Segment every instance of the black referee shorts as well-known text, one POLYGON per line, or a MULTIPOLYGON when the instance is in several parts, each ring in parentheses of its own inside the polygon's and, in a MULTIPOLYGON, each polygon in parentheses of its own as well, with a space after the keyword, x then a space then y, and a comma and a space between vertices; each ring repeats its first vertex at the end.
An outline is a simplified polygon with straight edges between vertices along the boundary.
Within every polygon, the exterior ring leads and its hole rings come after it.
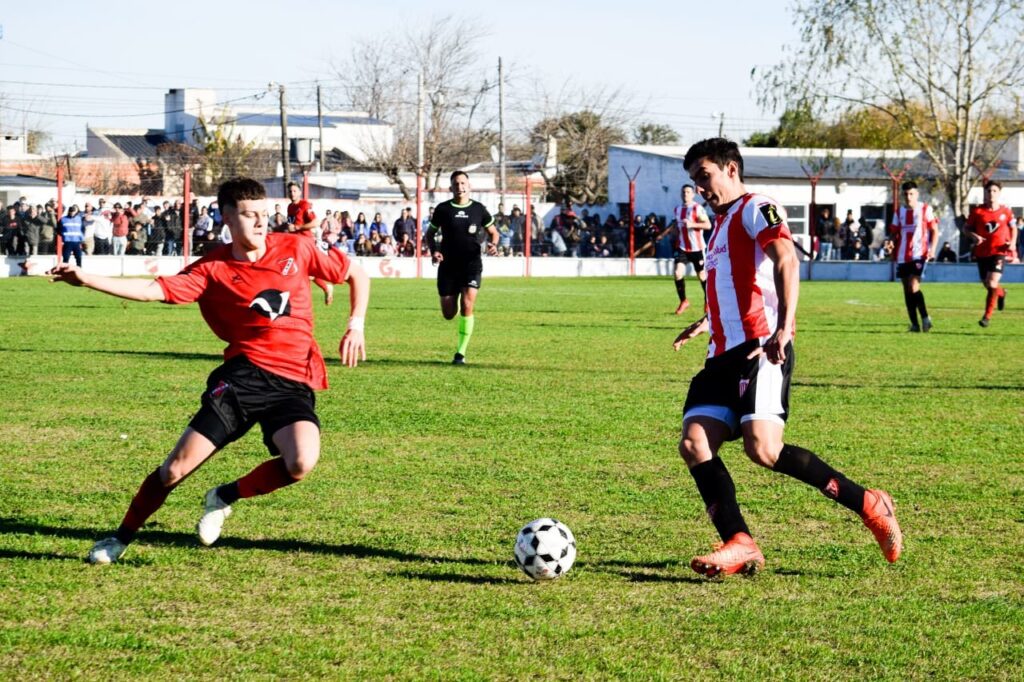
POLYGON ((274 374, 252 364, 243 354, 228 361, 213 371, 208 378, 206 391, 202 395, 202 405, 188 425, 213 442, 219 449, 243 436, 258 422, 261 426, 264 443, 272 455, 280 454, 272 439, 273 434, 283 427, 301 421, 312 421, 319 429, 320 423, 315 411, 315 393, 309 386, 274 374))
POLYGON ((479 289, 482 281, 482 259, 478 258, 460 261, 446 258, 438 265, 437 284, 438 294, 443 297, 459 295, 464 288, 472 288, 479 289))

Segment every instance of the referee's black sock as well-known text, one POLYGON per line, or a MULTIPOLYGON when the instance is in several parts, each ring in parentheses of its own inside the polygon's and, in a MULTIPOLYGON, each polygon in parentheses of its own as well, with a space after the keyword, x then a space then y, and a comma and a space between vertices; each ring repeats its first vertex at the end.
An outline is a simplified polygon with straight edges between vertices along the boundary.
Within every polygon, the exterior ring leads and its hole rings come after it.
POLYGON ((797 446, 785 444, 772 470, 788 475, 816 488, 826 496, 838 502, 859 515, 863 510, 865 490, 831 467, 812 452, 797 446))
POLYGON ((675 285, 678 297, 681 302, 686 300, 685 279, 675 279, 675 285))
POLYGON ((723 541, 727 541, 737 533, 742 532, 749 534, 749 530, 742 516, 737 502, 734 484, 721 458, 713 457, 710 461, 699 464, 691 468, 690 472, 704 501, 707 513, 723 541))
POLYGON ((917 310, 916 294, 905 290, 904 293, 906 309, 912 325, 915 326, 919 326, 917 310))
POLYGON ((922 317, 928 317, 928 314, 925 302, 923 291, 919 290, 915 293, 916 305, 918 310, 919 310, 922 317))

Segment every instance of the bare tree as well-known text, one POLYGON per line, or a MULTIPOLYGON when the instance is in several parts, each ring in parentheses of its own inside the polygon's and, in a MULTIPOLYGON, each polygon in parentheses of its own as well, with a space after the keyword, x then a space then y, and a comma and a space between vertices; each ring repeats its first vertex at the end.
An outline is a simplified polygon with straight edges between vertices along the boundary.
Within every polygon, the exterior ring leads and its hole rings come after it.
POLYGON ((433 20, 427 27, 407 30, 403 36, 380 36, 355 42, 346 61, 334 67, 349 105, 394 125, 394 144, 386 145, 379 139, 368 139, 362 148, 372 166, 382 172, 411 199, 412 190, 402 181, 401 172, 417 171, 418 141, 417 109, 418 101, 417 83, 419 74, 423 75, 426 95, 423 172, 429 188, 436 188, 448 171, 486 157, 488 148, 495 136, 490 130, 495 114, 486 97, 497 84, 488 77, 494 69, 479 65, 478 45, 487 35, 473 20, 445 17, 433 20))
POLYGON ((959 222, 968 210, 967 195, 982 169, 993 168, 1006 137, 1016 133, 1022 108, 1018 93, 1024 85, 1024 52, 1016 47, 1024 30, 1024 0, 800 0, 794 9, 802 38, 781 63, 757 77, 759 98, 764 108, 814 111, 817 116, 839 114, 866 107, 886 115, 897 129, 910 134, 930 161, 936 181, 942 187, 959 222), (1006 121, 1004 126, 984 125, 985 121, 1006 121))

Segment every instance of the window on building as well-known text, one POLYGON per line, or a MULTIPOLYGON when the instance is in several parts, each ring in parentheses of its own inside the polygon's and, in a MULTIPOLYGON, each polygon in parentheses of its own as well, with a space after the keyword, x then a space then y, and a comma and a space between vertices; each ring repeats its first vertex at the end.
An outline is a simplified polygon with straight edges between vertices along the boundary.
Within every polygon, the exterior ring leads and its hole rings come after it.
POLYGON ((787 216, 787 223, 790 229, 793 234, 807 234, 806 207, 802 205, 783 205, 787 216))

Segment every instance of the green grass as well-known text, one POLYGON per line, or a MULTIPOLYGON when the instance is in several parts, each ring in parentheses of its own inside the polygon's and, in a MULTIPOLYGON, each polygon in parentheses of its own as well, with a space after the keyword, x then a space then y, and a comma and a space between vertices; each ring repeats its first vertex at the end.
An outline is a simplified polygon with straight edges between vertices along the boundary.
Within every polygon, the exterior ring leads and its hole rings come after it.
POLYGON ((766 571, 752 579, 700 580, 688 569, 689 559, 717 539, 675 448, 688 379, 702 364, 704 340, 673 354, 670 345, 679 327, 672 284, 665 279, 520 280, 491 278, 481 292, 469 368, 450 367, 457 325, 441 320, 432 281, 375 280, 367 328, 370 362, 350 372, 333 359, 346 307, 317 308, 320 344, 328 352, 332 388, 318 396, 324 426, 322 462, 304 483, 237 505, 216 548, 200 548, 193 532, 205 489, 243 474, 265 458, 258 429, 214 458, 170 496, 119 565, 92 568, 81 560, 92 543, 116 526, 141 480, 160 462, 197 406, 205 377, 218 363, 222 346, 206 329, 196 308, 131 303, 35 279, 0 280, 0 679, 250 678, 449 679, 1019 679, 1024 647, 1024 288, 1010 289, 1009 308, 985 331, 976 326, 984 296, 980 285, 924 285, 936 328, 928 335, 907 335, 899 284, 804 283, 788 440, 813 450, 854 480, 891 491, 907 538, 904 559, 889 567, 858 518, 796 481, 754 467, 733 443, 724 449, 747 520, 767 557, 766 571), (565 579, 534 585, 511 564, 512 542, 520 525, 545 514, 567 521, 580 543, 578 564, 565 579))

